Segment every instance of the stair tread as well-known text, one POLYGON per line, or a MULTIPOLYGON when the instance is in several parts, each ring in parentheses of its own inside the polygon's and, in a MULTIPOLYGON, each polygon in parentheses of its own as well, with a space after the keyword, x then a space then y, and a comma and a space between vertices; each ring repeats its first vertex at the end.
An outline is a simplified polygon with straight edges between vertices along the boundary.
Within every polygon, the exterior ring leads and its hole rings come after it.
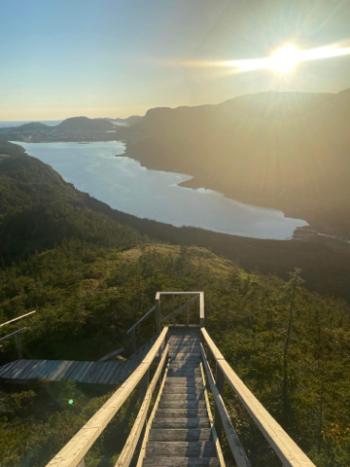
POLYGON ((215 446, 212 440, 202 441, 163 441, 155 440, 148 442, 146 450, 146 456, 154 455, 159 456, 165 455, 172 456, 181 455, 187 457, 214 457, 216 454, 215 446))
POLYGON ((189 429, 183 428, 166 428, 160 429, 152 428, 150 432, 150 442, 155 440, 160 441, 185 441, 208 440, 211 438, 211 429, 209 428, 189 429))
POLYGON ((145 457, 143 465, 148 466, 161 467, 165 467, 169 466, 174 467, 190 467, 194 466, 201 467, 207 466, 211 467, 218 466, 219 464, 217 459, 212 457, 204 458, 206 457, 198 458, 192 458, 175 456, 167 457, 159 457, 154 456, 150 457, 145 457))
POLYGON ((185 417, 189 418, 194 417, 205 417, 207 416, 207 412, 205 408, 198 409, 198 408, 193 409, 181 408, 159 408, 157 411, 157 416, 168 418, 166 417, 179 417, 183 418, 185 417))
POLYGON ((196 417, 188 418, 184 417, 184 418, 180 417, 176 418, 166 418, 155 418, 153 422, 153 427, 156 428, 209 428, 209 420, 205 417, 196 417))

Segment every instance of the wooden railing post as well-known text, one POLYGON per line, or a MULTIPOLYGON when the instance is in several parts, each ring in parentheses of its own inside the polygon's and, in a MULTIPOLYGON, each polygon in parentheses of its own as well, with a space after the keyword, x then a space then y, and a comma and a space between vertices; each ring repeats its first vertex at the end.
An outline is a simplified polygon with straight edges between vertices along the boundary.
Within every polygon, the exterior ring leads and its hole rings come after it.
POLYGON ((132 348, 133 352, 136 352, 137 348, 136 335, 136 328, 133 328, 132 331, 131 335, 132 343, 132 348))
POLYGON ((157 334, 159 334, 161 330, 161 316, 160 303, 160 299, 158 299, 155 311, 155 318, 156 330, 157 334))
MULTIPOLYGON (((216 386, 221 396, 223 397, 224 380, 224 376, 222 371, 217 362, 216 361, 215 380, 216 386)), ((214 420, 216 430, 219 437, 220 438, 223 429, 217 405, 215 405, 214 420)))
POLYGON ((23 354, 22 353, 22 344, 21 335, 22 334, 18 333, 16 334, 15 335, 15 342, 17 353, 18 359, 21 359, 23 354))

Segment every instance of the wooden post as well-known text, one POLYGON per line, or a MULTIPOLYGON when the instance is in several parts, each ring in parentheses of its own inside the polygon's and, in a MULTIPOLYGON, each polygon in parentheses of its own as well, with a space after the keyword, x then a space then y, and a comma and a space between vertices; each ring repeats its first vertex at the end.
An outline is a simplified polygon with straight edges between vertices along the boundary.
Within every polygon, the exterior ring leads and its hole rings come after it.
POLYGON ((21 334, 19 333, 18 332, 15 336, 15 342, 17 353, 18 359, 21 359, 22 357, 22 347, 21 334))
POLYGON ((200 321, 200 326, 203 327, 204 327, 205 323, 205 313, 204 296, 204 292, 199 292, 199 303, 200 321))
POLYGON ((77 466, 78 467, 85 467, 85 459, 83 458, 77 466))
POLYGON ((133 328, 132 332, 131 335, 132 333, 131 339, 132 337, 132 348, 133 352, 136 352, 137 348, 136 337, 136 328, 133 328))
POLYGON ((159 334, 161 330, 161 318, 160 301, 160 297, 157 301, 157 304, 155 312, 155 318, 156 330, 157 334, 159 334))
MULTIPOLYGON (((215 378, 216 386, 219 392, 223 399, 224 378, 223 372, 222 371, 217 362, 216 363, 216 373, 215 378)), ((215 405, 215 413, 214 418, 215 428, 217 432, 219 438, 220 438, 222 431, 222 424, 220 419, 220 415, 216 403, 215 405)))

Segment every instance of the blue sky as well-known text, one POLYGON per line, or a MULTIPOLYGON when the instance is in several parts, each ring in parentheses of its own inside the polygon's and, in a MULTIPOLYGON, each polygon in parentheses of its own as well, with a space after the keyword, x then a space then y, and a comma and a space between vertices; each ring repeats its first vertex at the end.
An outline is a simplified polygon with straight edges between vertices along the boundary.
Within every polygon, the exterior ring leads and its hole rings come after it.
POLYGON ((192 70, 166 66, 169 61, 191 59, 226 59, 262 56, 278 45, 291 39, 308 48, 350 38, 350 2, 335 0, 292 0, 157 0, 0 0, 1 27, 0 32, 1 71, 0 76, 0 120, 57 119, 78 115, 123 117, 133 114, 143 114, 149 107, 188 105, 219 102, 241 94, 273 89, 332 92, 350 87, 350 57, 304 65, 293 77, 283 81, 270 73, 262 72, 225 76, 205 70, 192 70))

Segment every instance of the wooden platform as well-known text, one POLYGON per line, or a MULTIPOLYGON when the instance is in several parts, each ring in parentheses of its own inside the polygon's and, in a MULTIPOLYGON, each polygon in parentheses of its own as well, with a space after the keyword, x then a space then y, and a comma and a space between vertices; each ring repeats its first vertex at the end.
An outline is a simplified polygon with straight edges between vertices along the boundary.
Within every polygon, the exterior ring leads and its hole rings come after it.
POLYGON ((123 361, 80 361, 58 360, 36 360, 24 359, 16 360, 0 366, 0 379, 13 382, 36 381, 46 381, 50 382, 59 381, 71 381, 79 383, 117 385, 121 384, 138 366, 154 341, 151 341, 127 360, 123 361))

